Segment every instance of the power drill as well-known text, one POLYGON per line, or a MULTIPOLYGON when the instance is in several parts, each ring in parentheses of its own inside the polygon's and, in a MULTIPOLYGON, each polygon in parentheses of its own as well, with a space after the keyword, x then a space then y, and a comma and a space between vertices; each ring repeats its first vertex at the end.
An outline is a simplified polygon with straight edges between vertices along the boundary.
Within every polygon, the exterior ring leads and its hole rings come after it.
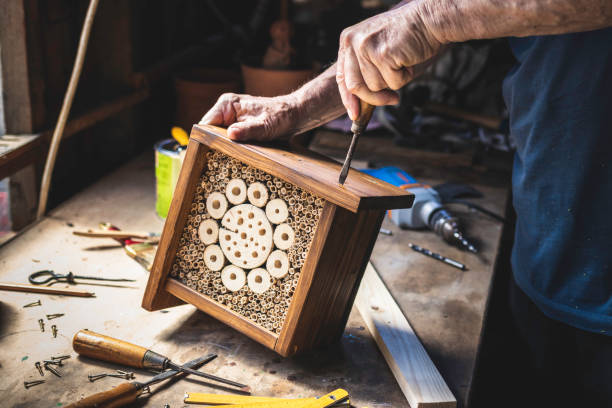
POLYGON ((361 171, 401 188, 409 191, 414 194, 415 198, 412 208, 389 211, 391 220, 401 228, 418 229, 429 228, 446 241, 470 252, 477 253, 477 249, 464 237, 457 219, 444 206, 441 202, 439 194, 432 188, 419 182, 407 173, 396 167, 391 166, 373 170, 369 169, 361 171))

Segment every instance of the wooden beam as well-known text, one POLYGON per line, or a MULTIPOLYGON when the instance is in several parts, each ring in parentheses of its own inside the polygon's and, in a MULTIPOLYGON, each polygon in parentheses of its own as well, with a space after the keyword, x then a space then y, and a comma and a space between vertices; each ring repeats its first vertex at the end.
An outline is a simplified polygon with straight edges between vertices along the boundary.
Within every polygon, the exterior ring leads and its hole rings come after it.
POLYGON ((42 145, 43 145, 41 135, 5 135, 0 137, 0 180, 13 174, 34 162, 37 158, 41 157, 43 152, 42 145))
POLYGON ((23 0, 11 0, 2 3, 2 11, 0 15, 0 54, 2 82, 2 94, 6 127, 7 133, 32 133, 32 115, 30 95, 30 88, 28 70, 28 56, 26 42, 26 16, 23 0))
POLYGON ((424 408, 428 407, 443 408, 455 408, 458 403, 435 366, 399 307, 391 295, 371 263, 368 264, 356 298, 355 304, 409 403, 412 408, 424 408))
MULTIPOLYGON (((38 135, 6 135, 0 138, 0 180, 33 163, 44 158, 53 130, 47 130, 38 135), (8 145, 3 149, 1 145, 8 145)), ((150 92, 146 87, 126 95, 120 96, 70 120, 67 124, 63 136, 64 140, 80 132, 143 102, 149 98, 150 92)))

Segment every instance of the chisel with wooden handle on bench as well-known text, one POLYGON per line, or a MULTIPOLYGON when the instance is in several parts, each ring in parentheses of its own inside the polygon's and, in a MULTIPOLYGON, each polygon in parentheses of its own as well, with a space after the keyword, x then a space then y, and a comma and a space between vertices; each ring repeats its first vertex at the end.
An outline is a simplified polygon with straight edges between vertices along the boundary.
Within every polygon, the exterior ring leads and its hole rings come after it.
MULTIPOLYGON (((168 370, 152 378, 148 381, 143 383, 135 382, 125 382, 110 390, 97 393, 83 399, 67 406, 66 408, 118 408, 135 402, 137 398, 147 390, 149 386, 175 376, 181 372, 177 370, 168 370)), ((212 354, 207 356, 198 358, 190 361, 183 366, 193 368, 197 368, 213 360, 217 356, 212 354)))
POLYGON ((137 345, 93 332, 88 330, 81 330, 74 335, 73 342, 73 349, 79 354, 88 357, 138 368, 143 368, 157 370, 171 369, 202 377, 238 388, 240 392, 250 393, 250 387, 246 385, 242 384, 183 366, 174 363, 167 357, 137 345))

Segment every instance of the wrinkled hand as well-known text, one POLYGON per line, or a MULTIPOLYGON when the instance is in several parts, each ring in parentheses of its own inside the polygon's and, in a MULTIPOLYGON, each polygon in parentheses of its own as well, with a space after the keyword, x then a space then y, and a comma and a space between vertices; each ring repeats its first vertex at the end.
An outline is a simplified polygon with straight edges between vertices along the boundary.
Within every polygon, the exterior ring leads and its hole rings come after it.
POLYGON ((291 95, 276 97, 259 97, 226 93, 221 96, 213 107, 205 114, 200 123, 227 127, 227 134, 230 139, 241 141, 246 139, 253 140, 266 141, 274 139, 284 134, 288 134, 295 123, 296 110, 294 101, 291 95))
POLYGON ((359 112, 359 102, 357 97, 373 105, 384 105, 398 103, 398 95, 393 90, 399 89, 421 73, 424 68, 423 64, 435 55, 441 47, 441 43, 431 34, 423 22, 417 2, 413 2, 375 16, 344 30, 341 34, 336 73, 336 79, 343 104, 347 110, 351 119, 355 119, 359 112))

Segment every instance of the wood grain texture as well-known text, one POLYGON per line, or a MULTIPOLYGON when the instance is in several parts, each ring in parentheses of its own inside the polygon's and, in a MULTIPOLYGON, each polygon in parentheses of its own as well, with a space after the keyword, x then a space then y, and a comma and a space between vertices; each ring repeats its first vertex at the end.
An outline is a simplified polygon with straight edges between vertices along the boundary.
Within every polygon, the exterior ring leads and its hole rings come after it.
POLYGON ((324 206, 316 233, 301 274, 300 280, 275 350, 285 356, 320 345, 332 343, 340 337, 345 327, 362 274, 368 261, 385 213, 383 210, 363 210, 356 214, 328 202, 324 206))
POLYGON ((133 383, 125 382, 110 390, 94 394, 74 403, 67 405, 67 408, 116 408, 123 407, 135 402, 137 398, 144 390, 140 389, 133 383))
POLYGON ((326 157, 305 149, 298 151, 285 148, 234 142, 227 138, 225 129, 213 126, 203 125, 195 125, 190 136, 215 150, 220 151, 248 164, 252 164, 256 167, 274 176, 281 178, 337 205, 354 212, 364 209, 384 209, 407 208, 412 205, 413 197, 410 193, 363 173, 354 170, 350 170, 344 186, 338 185, 338 178, 342 165, 326 157))
POLYGON ((206 164, 206 154, 208 147, 194 140, 190 140, 170 207, 160 240, 143 299, 142 307, 150 311, 157 310, 182 304, 180 300, 166 292, 164 288, 172 264, 176 255, 178 244, 178 238, 186 223, 187 215, 190 209, 197 183, 206 164))
POLYGON ((176 304, 176 298, 186 301, 282 355, 287 356, 338 340, 343 332, 363 273, 369 259, 387 208, 412 205, 413 196, 386 183, 382 184, 365 174, 354 172, 354 177, 349 176, 344 189, 336 184, 340 165, 329 160, 306 152, 293 152, 276 148, 235 143, 223 136, 224 129, 194 126, 191 138, 144 298, 143 307, 148 310, 154 310, 176 304), (326 199, 287 314, 278 336, 178 281, 167 277, 175 259, 180 235, 184 228, 196 186, 206 164, 205 152, 210 149, 218 151, 326 199))
POLYGON ((416 408, 434 407, 439 408, 453 408, 457 406, 456 400, 400 309, 372 265, 368 263, 355 303, 370 332, 374 338, 411 407, 416 408))
POLYGON ((238 314, 211 300, 180 282, 174 279, 168 279, 165 288, 168 292, 181 299, 195 306, 199 309, 239 331, 256 341, 265 346, 272 349, 277 341, 277 336, 273 333, 255 324, 238 314))
POLYGON ((90 331, 85 329, 79 331, 74 335, 72 344, 74 351, 81 355, 98 360, 106 361, 137 368, 144 368, 143 361, 145 353, 148 351, 146 348, 124 341, 90 331))

